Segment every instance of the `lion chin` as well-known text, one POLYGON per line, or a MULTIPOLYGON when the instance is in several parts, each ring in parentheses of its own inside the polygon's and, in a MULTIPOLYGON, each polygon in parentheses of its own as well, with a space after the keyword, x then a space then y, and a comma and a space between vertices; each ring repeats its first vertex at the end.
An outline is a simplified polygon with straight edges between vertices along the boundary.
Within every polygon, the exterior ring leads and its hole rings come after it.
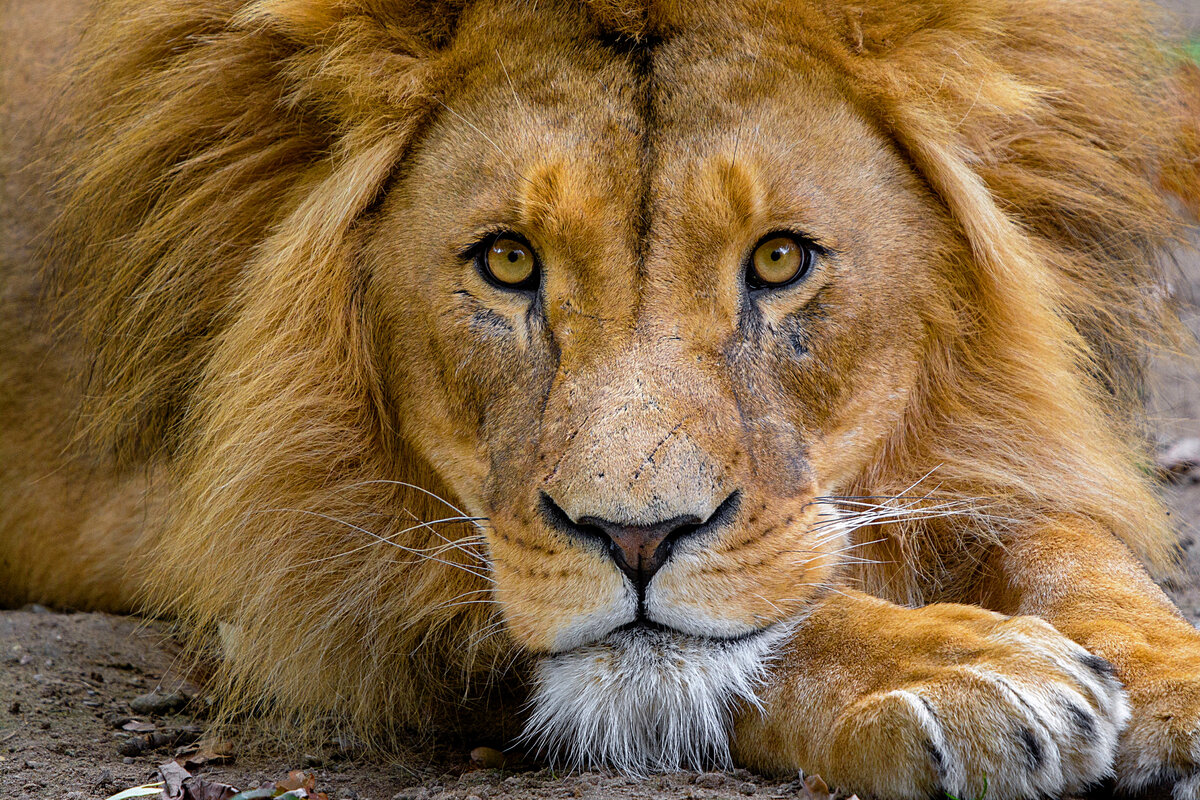
POLYGON ((609 768, 634 776, 685 769, 697 770, 732 767, 729 733, 736 708, 761 708, 756 696, 791 625, 779 624, 753 634, 729 639, 713 639, 688 635, 658 626, 628 625, 616 629, 600 641, 542 659, 536 670, 530 712, 523 739, 540 753, 571 769, 609 768))

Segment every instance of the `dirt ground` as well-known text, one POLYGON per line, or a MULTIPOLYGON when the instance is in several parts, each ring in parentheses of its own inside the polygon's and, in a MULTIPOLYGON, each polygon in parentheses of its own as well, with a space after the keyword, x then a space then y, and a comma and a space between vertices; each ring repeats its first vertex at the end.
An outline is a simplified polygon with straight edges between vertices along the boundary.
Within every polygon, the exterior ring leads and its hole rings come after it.
MULTIPOLYGON (((61 614, 35 607, 0 615, 0 799, 43 798, 50 800, 93 800, 151 780, 158 766, 196 740, 203 726, 204 698, 175 670, 177 654, 162 625, 102 614, 61 614), (136 698, 156 694, 162 710, 139 714, 136 698), (181 712, 171 708, 171 695, 190 695, 192 704, 181 712)), ((469 758, 472 743, 425 743, 401 764, 382 763, 356 755, 352 743, 334 740, 312 753, 281 756, 278 752, 238 753, 232 764, 192 770, 207 779, 245 789, 285 777, 291 769, 315 774, 318 788, 334 800, 452 800, 521 798, 720 797, 806 797, 801 782, 766 781, 747 772, 667 775, 643 781, 598 774, 559 776, 540 768, 476 769, 469 758)))
MULTIPOLYGON (((181 676, 177 652, 163 624, 99 614, 60 614, 36 607, 0 613, 0 799, 93 800, 154 779, 156 765, 195 746, 204 725, 205 698, 181 676)), ((235 745, 232 763, 211 763, 193 771, 209 779, 248 789, 297 769, 316 774, 317 786, 335 800, 457 800, 513 798, 600 797, 704 798, 709 797, 816 797, 798 781, 769 781, 746 772, 668 775, 642 781, 597 774, 559 776, 538 768, 474 769, 469 756, 472 747, 500 742, 416 742, 414 753, 401 764, 380 763, 357 754, 354 743, 335 739, 316 752, 293 754, 284 746, 243 753, 235 745)), ((1154 420, 1163 454, 1200 435, 1200 373, 1195 362, 1165 356, 1155 364, 1154 420)), ((1183 556, 1179 573, 1165 580, 1163 586, 1194 623, 1200 620, 1200 469, 1163 484, 1180 530, 1183 556)), ((0 104, 20 85, 36 81, 47 69, 43 59, 18 63, 9 47, 15 14, 35 12, 73 16, 78 3, 67 0, 0 0, 0 104)), ((1192 331, 1200 336, 1200 256, 1182 254, 1171 285, 1192 331)), ((1200 0, 1168 0, 1191 29, 1200 34, 1200 0)), ((59 42, 35 42, 22 48, 23 52, 53 53, 59 42)))

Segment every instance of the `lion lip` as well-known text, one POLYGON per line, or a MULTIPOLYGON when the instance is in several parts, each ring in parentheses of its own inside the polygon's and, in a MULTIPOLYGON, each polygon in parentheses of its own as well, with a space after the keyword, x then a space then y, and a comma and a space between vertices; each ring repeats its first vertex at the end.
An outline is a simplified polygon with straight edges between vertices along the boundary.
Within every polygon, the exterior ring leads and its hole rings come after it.
POLYGON ((638 618, 613 629, 603 638, 608 639, 628 635, 654 637, 668 636, 717 645, 734 644, 752 639, 769 631, 771 626, 759 628, 728 636, 711 636, 687 632, 652 620, 642 615, 638 618))

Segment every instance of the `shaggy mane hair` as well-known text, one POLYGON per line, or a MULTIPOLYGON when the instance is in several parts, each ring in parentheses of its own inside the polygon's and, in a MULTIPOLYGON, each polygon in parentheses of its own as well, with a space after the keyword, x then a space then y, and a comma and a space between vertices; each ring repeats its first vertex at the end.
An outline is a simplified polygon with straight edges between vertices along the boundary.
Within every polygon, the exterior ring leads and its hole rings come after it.
MULTIPOLYGON (((173 498, 145 568, 148 606, 174 616, 204 644, 221 628, 225 654, 218 677, 230 710, 265 701, 309 718, 332 712, 370 737, 446 715, 445 697, 463 699, 519 658, 500 631, 481 544, 434 474, 401 439, 377 358, 380 329, 355 256, 364 219, 457 73, 452 49, 463 3, 415 0, 107 0, 91 20, 67 97, 52 269, 66 323, 84 336, 90 357, 81 433, 126 468, 165 464, 173 498), (367 532, 402 546, 345 549, 346 529, 367 532)), ((920 521, 864 532, 902 562, 860 576, 866 588, 912 603, 953 595, 950 578, 976 542, 1002 538, 1005 526, 1040 516, 1082 516, 1112 530, 1153 566, 1167 564, 1173 540, 1146 476, 1136 426, 1142 352, 1170 325, 1156 269, 1179 224, 1155 189, 1161 170, 1182 163, 1170 77, 1173 66, 1144 4, 1130 0, 787 0, 771 11, 735 2, 592 0, 594 19, 633 47, 649 47, 681 30, 708 25, 746 41, 783 36, 831 65, 862 114, 888 136, 943 203, 970 255, 946 258, 942 315, 932 320, 921 391, 880 457, 847 494, 894 495, 935 469, 941 493, 987 500, 987 516, 920 521)))

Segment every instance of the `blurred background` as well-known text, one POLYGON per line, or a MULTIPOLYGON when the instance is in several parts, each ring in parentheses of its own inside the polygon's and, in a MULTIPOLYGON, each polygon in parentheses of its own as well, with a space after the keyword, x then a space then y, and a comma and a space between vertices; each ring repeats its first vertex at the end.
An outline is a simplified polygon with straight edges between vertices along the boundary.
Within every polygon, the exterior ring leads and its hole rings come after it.
MULTIPOLYGON (((1151 420, 1157 432, 1160 468, 1165 492, 1181 535, 1183 554, 1180 572, 1164 581, 1164 587, 1194 623, 1200 623, 1200 450, 1200 364, 1193 353, 1188 355, 1161 354, 1153 360, 1151 392, 1151 420)), ((1167 266, 1168 289, 1179 306, 1183 318, 1193 337, 1200 337, 1200 251, 1184 248, 1179 252, 1175 263, 1167 266)), ((1184 40, 1189 42, 1192 56, 1200 60, 1200 0, 1160 0, 1161 4, 1176 16, 1184 40)), ((1193 233, 1193 246, 1200 245, 1200 234, 1193 233)))

